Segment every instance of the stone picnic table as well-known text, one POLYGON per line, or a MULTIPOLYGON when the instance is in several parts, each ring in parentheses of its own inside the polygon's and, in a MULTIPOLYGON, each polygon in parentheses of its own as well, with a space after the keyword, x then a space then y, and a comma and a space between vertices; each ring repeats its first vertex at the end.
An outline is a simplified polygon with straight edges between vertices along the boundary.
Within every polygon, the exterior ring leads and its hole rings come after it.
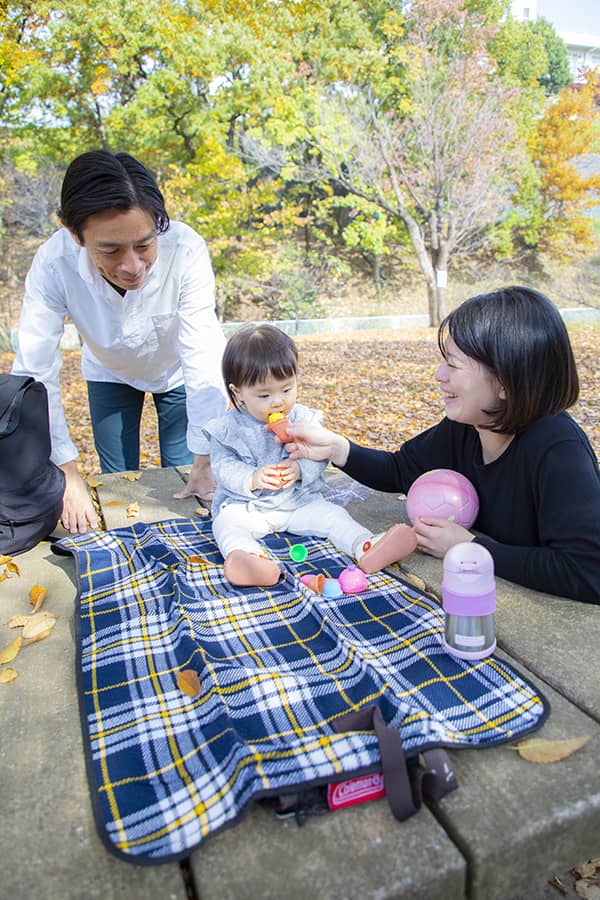
MULTIPOLYGON (((0 649, 16 636, 6 625, 12 614, 30 612, 28 592, 35 583, 49 589, 44 608, 59 618, 49 638, 22 650, 12 664, 19 676, 10 684, 0 684, 0 796, 2 801, 0 898, 52 900, 268 900, 360 900, 522 900, 561 895, 546 884, 553 876, 600 854, 600 607, 557 598, 497 580, 496 652, 539 690, 550 703, 551 714, 535 736, 556 739, 590 736, 588 744, 568 758, 546 765, 527 762, 507 746, 449 751, 460 788, 402 823, 395 821, 385 798, 307 820, 301 829, 293 819, 279 820, 262 804, 252 804, 239 824, 209 839, 182 864, 134 865, 109 854, 96 833, 86 775, 76 686, 74 628, 76 581, 72 558, 54 555, 47 541, 14 559, 21 571, 0 583, 0 649)), ((173 499, 190 469, 148 469, 134 482, 118 474, 100 476, 96 490, 107 529, 196 515, 198 501, 173 499), (127 517, 127 505, 136 502, 140 509, 135 519, 127 517)), ((376 532, 406 518, 403 498, 362 488, 332 468, 327 473, 330 489, 343 492, 349 513, 376 532)), ((421 578, 428 589, 440 597, 442 562, 417 553, 405 560, 404 569, 421 578)))

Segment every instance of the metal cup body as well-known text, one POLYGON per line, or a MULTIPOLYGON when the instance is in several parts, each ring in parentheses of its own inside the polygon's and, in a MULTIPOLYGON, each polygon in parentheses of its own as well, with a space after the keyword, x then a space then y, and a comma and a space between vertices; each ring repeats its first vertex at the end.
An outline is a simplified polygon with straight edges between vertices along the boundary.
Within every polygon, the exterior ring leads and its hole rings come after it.
POLYGON ((494 613, 480 616, 476 615, 456 615, 447 613, 445 619, 444 644, 447 651, 453 655, 465 659, 480 659, 491 655, 496 647, 494 613))

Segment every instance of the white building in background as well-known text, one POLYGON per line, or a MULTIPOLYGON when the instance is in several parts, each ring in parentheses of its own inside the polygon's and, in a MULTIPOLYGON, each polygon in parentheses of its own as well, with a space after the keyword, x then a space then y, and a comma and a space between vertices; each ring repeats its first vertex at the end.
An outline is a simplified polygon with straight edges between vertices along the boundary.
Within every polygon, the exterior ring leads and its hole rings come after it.
MULTIPOLYGON (((574 81, 580 80, 582 69, 597 68, 600 72, 600 33, 582 33, 564 30, 561 25, 569 16, 568 7, 563 7, 562 13, 566 18, 558 22, 551 9, 546 9, 546 3, 542 0, 512 0, 511 7, 512 15, 517 19, 523 21, 533 21, 539 17, 545 18, 553 24, 558 34, 564 41, 567 47, 570 68, 574 81)), ((573 6, 577 6, 577 0, 573 0, 573 6)))

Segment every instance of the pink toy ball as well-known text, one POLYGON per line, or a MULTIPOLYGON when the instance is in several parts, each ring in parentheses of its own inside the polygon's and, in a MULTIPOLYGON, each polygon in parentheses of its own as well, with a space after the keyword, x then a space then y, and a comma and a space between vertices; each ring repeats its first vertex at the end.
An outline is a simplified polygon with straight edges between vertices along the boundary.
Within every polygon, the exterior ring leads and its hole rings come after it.
POLYGON ((456 471, 448 469, 435 469, 421 475, 412 484, 407 494, 406 508, 408 517, 413 525, 417 517, 433 516, 450 519, 465 528, 470 528, 476 520, 479 510, 479 500, 474 487, 466 477, 456 471))
POLYGON ((368 581, 363 571, 354 565, 350 565, 340 573, 338 580, 344 594, 354 594, 368 589, 368 581))

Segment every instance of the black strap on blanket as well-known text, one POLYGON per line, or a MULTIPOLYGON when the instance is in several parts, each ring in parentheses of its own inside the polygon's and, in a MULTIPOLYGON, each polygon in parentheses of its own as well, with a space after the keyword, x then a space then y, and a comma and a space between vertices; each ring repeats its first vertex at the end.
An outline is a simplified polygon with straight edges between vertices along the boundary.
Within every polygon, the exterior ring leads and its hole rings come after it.
POLYGON ((424 764, 408 767, 399 731, 388 727, 378 706, 365 708, 342 716, 335 720, 333 726, 336 732, 374 730, 378 740, 386 793, 392 813, 397 820, 402 821, 406 820, 421 808, 424 796, 436 802, 458 786, 455 775, 445 750, 437 749, 424 751, 420 756, 424 764))

